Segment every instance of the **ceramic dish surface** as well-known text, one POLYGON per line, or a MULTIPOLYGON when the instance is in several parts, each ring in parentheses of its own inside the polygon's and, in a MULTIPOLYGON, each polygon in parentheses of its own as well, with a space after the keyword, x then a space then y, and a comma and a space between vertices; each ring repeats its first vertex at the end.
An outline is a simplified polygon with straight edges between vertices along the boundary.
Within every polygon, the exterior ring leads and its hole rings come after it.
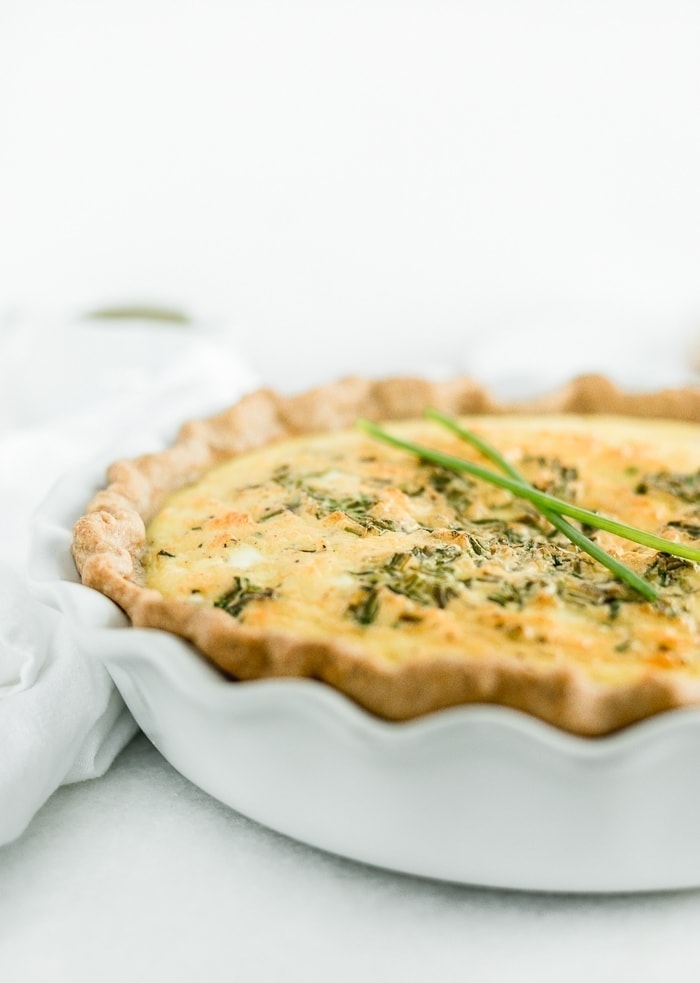
POLYGON ((35 516, 30 572, 34 592, 70 617, 85 657, 102 661, 141 728, 170 763, 193 783, 234 809, 279 832, 338 855, 401 872, 475 885, 564 892, 610 892, 670 889, 700 886, 700 709, 671 711, 603 738, 578 738, 516 711, 492 706, 472 706, 441 711, 402 724, 380 721, 322 682, 289 679, 239 683, 226 679, 181 638, 153 629, 134 629, 114 602, 80 583, 70 552, 72 526, 104 479, 105 465, 117 456, 168 446, 170 427, 140 436, 138 445, 119 446, 58 482, 35 516))

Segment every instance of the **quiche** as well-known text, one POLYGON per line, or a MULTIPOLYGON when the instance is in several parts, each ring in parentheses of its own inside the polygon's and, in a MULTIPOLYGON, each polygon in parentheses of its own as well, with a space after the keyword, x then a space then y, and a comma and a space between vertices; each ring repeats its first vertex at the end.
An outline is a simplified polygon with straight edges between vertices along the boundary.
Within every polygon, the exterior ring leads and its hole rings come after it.
POLYGON ((351 378, 292 397, 260 389, 213 418, 185 422, 172 446, 160 452, 112 464, 105 483, 74 527, 73 554, 83 582, 119 603, 134 624, 170 631, 192 642, 195 657, 207 658, 234 682, 274 677, 306 677, 335 688, 371 713, 391 721, 406 720, 449 707, 478 703, 510 706, 577 735, 600 736, 670 708, 700 704, 700 567, 693 560, 574 522, 593 542, 650 586, 653 596, 645 596, 565 535, 546 515, 517 493, 382 441, 356 424, 360 417, 380 422, 385 431, 404 441, 483 465, 483 453, 424 412, 434 406, 494 446, 530 487, 664 538, 664 542, 700 547, 700 392, 690 389, 648 394, 625 393, 600 376, 587 376, 543 397, 509 405, 468 378, 439 383, 405 378, 374 380, 351 378))

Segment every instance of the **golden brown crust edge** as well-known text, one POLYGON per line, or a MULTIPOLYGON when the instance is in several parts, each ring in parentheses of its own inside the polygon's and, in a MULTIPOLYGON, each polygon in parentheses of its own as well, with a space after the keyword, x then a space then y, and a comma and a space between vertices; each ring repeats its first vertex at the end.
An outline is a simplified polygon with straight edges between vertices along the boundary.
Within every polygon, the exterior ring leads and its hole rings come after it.
POLYGON ((605 413, 700 421, 700 390, 685 388, 642 394, 625 392, 601 376, 583 376, 556 391, 532 400, 510 403, 495 400, 488 391, 467 377, 438 383, 414 378, 365 379, 353 377, 288 398, 266 389, 257 390, 217 416, 184 424, 170 449, 131 460, 117 462, 108 469, 106 488, 98 492, 74 527, 73 555, 83 583, 107 595, 125 610, 134 625, 166 629, 186 638, 227 674, 240 679, 291 676, 313 678, 330 684, 373 713, 390 720, 405 720, 447 707, 471 703, 495 703, 519 709, 569 732, 589 736, 605 734, 664 710, 700 702, 700 683, 652 672, 635 686, 615 691, 599 687, 573 667, 535 673, 494 656, 488 667, 446 660, 386 669, 345 643, 308 644, 293 637, 268 635, 248 629, 219 610, 194 608, 186 602, 166 599, 144 586, 139 558, 145 542, 145 526, 168 493, 196 479, 203 471, 226 458, 290 436, 350 427, 359 415, 380 421, 419 416, 429 404, 454 414, 525 412, 605 413))

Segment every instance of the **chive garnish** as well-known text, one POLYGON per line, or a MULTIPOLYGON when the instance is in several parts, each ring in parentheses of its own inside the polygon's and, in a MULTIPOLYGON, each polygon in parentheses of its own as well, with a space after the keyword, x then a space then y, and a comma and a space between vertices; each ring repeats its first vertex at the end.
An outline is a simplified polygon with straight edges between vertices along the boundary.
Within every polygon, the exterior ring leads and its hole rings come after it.
POLYGON ((478 479, 509 491, 517 497, 527 500, 538 507, 575 519, 593 528, 598 528, 652 549, 679 556, 700 564, 700 549, 686 544, 676 543, 622 522, 607 517, 540 491, 522 480, 498 473, 458 457, 405 440, 390 433, 372 421, 362 418, 356 422, 359 427, 376 438, 390 445, 416 455, 422 459, 456 472, 464 472, 478 479))
MULTIPOLYGON (((540 507, 540 512, 545 519, 577 546, 592 557, 648 600, 653 601, 659 597, 655 588, 630 568, 609 554, 561 515, 549 508, 540 507)), ((426 412, 426 416, 445 426, 459 437, 472 445, 513 479, 532 486, 519 471, 515 468, 491 445, 472 431, 464 428, 452 418, 430 407, 426 412)))

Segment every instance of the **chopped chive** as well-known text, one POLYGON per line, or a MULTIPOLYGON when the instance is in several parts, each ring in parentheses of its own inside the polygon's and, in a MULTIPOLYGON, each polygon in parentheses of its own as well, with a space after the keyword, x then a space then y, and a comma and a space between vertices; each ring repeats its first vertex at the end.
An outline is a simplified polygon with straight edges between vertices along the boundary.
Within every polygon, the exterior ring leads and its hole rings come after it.
POLYGON ((538 506, 547 508, 561 515, 566 515, 594 528, 598 528, 652 549, 678 556, 700 563, 700 548, 671 541, 557 498, 522 482, 451 455, 404 440, 391 434, 367 419, 359 419, 356 424, 366 432, 390 445, 416 455, 422 459, 454 471, 467 473, 477 478, 509 491, 516 496, 529 501, 538 506))
MULTIPOLYGON (((578 547, 590 555, 602 565, 608 569, 619 579, 625 582, 649 601, 658 599, 658 592, 645 580, 628 567, 609 554, 561 515, 546 507, 540 507, 541 515, 578 547)), ((453 419, 431 408, 426 411, 426 416, 438 422, 469 443, 516 481, 526 482, 524 476, 505 459, 495 448, 472 431, 462 427, 453 419)))

